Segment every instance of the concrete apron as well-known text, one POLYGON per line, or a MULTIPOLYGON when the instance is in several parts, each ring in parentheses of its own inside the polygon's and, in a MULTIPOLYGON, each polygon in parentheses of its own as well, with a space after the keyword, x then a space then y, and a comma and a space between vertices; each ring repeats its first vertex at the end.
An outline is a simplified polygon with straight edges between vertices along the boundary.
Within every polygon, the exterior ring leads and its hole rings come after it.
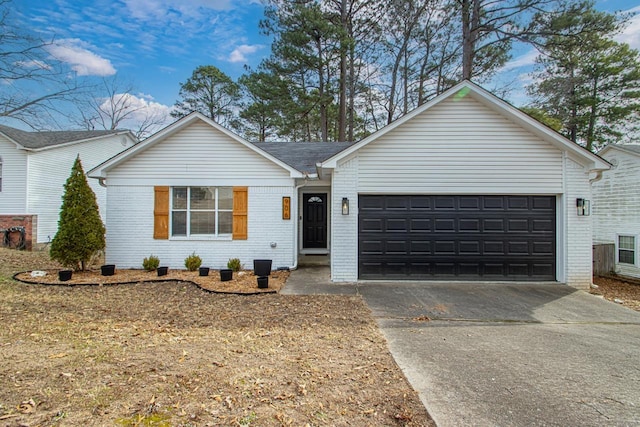
POLYGON ((388 341, 391 353, 439 426, 515 426, 552 425, 565 426, 640 425, 640 314, 581 291, 560 284, 403 282, 336 285, 324 280, 306 281, 304 272, 297 278, 294 271, 292 283, 287 283, 284 293, 341 293, 362 295, 388 341))

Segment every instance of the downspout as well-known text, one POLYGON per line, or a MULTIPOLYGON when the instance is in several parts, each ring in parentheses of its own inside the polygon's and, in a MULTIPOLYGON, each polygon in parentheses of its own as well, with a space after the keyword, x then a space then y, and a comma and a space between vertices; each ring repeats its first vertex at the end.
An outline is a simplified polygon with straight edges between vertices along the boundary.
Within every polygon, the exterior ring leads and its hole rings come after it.
POLYGON ((588 183, 592 184, 601 180, 603 175, 603 171, 602 170, 598 170, 597 172, 596 170, 596 176, 588 181, 590 182, 588 183))
POLYGON ((99 178, 98 179, 99 185, 103 187, 107 188, 107 186, 105 182, 106 178, 102 177, 101 177, 99 178))
POLYGON ((303 187, 307 185, 308 175, 309 174, 305 174, 304 182, 301 184, 296 186, 294 189, 295 204, 294 229, 293 237, 294 259, 293 265, 288 268, 292 271, 296 270, 298 266, 298 249, 299 235, 298 237, 299 229, 299 219, 300 215, 299 210, 299 197, 298 190, 303 187))

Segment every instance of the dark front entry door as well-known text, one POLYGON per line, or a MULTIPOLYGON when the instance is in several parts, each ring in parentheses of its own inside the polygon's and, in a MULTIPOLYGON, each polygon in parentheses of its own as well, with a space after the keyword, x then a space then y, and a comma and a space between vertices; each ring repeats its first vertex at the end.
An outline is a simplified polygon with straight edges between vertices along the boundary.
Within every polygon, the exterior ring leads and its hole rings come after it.
POLYGON ((303 222, 304 226, 303 231, 303 248, 327 248, 327 193, 318 193, 316 194, 304 194, 303 211, 303 222))

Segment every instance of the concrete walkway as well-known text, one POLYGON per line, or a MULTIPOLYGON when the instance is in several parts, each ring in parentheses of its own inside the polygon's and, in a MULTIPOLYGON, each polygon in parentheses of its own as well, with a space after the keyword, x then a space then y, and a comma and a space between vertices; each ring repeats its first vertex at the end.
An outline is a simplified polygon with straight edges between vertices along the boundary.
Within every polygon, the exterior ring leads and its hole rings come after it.
POLYGON ((640 313, 559 284, 536 284, 411 282, 348 284, 330 284, 328 267, 313 267, 293 271, 282 293, 288 294, 359 294, 365 299, 388 342, 391 353, 439 426, 640 426, 640 313))

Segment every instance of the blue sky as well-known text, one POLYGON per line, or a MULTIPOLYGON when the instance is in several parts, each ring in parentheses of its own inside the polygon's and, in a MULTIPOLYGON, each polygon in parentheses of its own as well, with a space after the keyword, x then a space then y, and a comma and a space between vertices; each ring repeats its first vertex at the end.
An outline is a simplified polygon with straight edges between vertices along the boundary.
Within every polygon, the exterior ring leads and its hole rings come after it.
MULTIPOLYGON (((65 63, 81 77, 109 77, 115 75, 122 81, 131 82, 137 90, 135 94, 141 101, 154 108, 168 108, 176 102, 180 85, 198 65, 213 64, 235 79, 242 74, 246 65, 253 67, 270 54, 270 39, 259 33, 258 24, 263 15, 263 5, 257 0, 14 0, 15 10, 26 27, 37 32, 45 39, 55 38, 55 43, 50 52, 65 63)), ((526 82, 525 72, 530 69, 534 56, 529 50, 515 51, 513 58, 500 77, 514 83, 514 91, 509 100, 518 105, 524 101, 519 82, 526 82)), ((640 12, 640 0, 598 0, 597 8, 608 11, 633 10, 640 12)), ((640 17, 636 17, 620 39, 640 49, 640 17)))

